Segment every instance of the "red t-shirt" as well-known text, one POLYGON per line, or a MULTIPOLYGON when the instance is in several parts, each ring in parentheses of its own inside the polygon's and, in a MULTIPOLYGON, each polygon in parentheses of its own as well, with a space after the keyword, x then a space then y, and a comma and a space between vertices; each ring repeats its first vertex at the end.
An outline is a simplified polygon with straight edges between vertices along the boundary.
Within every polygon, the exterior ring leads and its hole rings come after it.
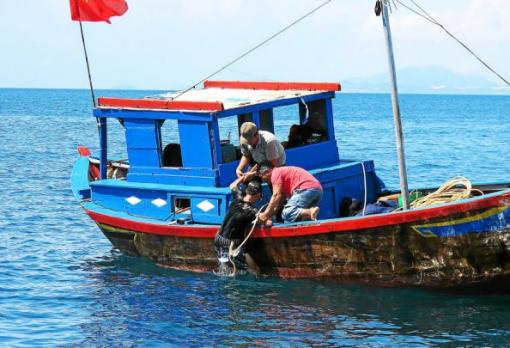
POLYGON ((271 182, 273 186, 279 186, 282 192, 286 198, 291 197, 294 191, 302 189, 322 188, 320 182, 311 174, 307 171, 299 167, 289 166, 282 167, 278 167, 274 168, 271 174, 271 182))

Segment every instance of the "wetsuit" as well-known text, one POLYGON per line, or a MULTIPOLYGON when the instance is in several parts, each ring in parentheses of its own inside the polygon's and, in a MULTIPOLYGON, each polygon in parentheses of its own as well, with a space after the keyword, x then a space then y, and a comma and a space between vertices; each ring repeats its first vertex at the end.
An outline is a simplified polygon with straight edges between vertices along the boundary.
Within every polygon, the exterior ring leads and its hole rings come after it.
MULTIPOLYGON (((237 247, 243 240, 248 229, 255 218, 258 210, 249 203, 242 200, 244 194, 239 190, 233 190, 234 201, 231 204, 218 233, 216 235, 214 243, 216 252, 220 263, 228 262, 228 252, 231 241, 235 242, 233 247, 237 247)), ((247 267, 244 255, 244 246, 238 255, 232 259, 238 269, 246 269, 247 267)))

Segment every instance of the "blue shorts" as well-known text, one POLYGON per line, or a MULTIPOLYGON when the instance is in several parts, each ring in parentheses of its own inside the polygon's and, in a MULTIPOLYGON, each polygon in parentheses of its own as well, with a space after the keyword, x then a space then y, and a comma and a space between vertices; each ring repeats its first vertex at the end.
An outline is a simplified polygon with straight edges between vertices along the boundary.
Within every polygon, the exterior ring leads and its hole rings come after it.
POLYGON ((310 189, 296 190, 291 197, 287 202, 284 207, 282 213, 282 217, 285 223, 293 222, 298 221, 299 216, 301 215, 302 209, 306 209, 318 206, 323 194, 323 190, 320 188, 314 188, 310 189))

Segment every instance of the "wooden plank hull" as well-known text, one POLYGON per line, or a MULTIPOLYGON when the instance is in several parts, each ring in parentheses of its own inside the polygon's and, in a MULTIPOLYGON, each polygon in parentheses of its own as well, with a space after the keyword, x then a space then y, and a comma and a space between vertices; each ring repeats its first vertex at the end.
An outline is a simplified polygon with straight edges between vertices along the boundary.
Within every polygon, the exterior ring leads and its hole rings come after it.
MULTIPOLYGON (((441 207, 358 218, 339 219, 257 231, 247 245, 247 249, 265 274, 285 278, 328 278, 346 282, 357 282, 385 286, 413 286, 468 291, 510 293, 510 192, 501 193, 441 207)), ((218 227, 204 226, 153 226, 152 230, 134 222, 122 223, 121 219, 109 218, 87 211, 114 245, 122 250, 144 256, 165 267, 202 272, 211 272, 217 268, 217 261, 213 246, 213 236, 218 227)))

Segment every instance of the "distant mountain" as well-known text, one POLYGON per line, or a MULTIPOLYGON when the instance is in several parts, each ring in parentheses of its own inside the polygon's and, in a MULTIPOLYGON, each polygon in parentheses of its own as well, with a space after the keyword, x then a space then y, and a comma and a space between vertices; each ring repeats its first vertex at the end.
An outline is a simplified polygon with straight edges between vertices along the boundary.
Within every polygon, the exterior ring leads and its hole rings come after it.
MULTIPOLYGON (((510 87, 506 86, 498 81, 493 81, 486 78, 474 75, 461 75, 447 69, 436 66, 422 67, 405 68, 397 71, 398 88, 400 93, 439 94, 480 94, 503 95, 510 95, 510 87)), ((361 93, 387 93, 390 91, 389 78, 389 73, 379 74, 364 78, 349 78, 342 81, 342 88, 344 92, 361 93)))

